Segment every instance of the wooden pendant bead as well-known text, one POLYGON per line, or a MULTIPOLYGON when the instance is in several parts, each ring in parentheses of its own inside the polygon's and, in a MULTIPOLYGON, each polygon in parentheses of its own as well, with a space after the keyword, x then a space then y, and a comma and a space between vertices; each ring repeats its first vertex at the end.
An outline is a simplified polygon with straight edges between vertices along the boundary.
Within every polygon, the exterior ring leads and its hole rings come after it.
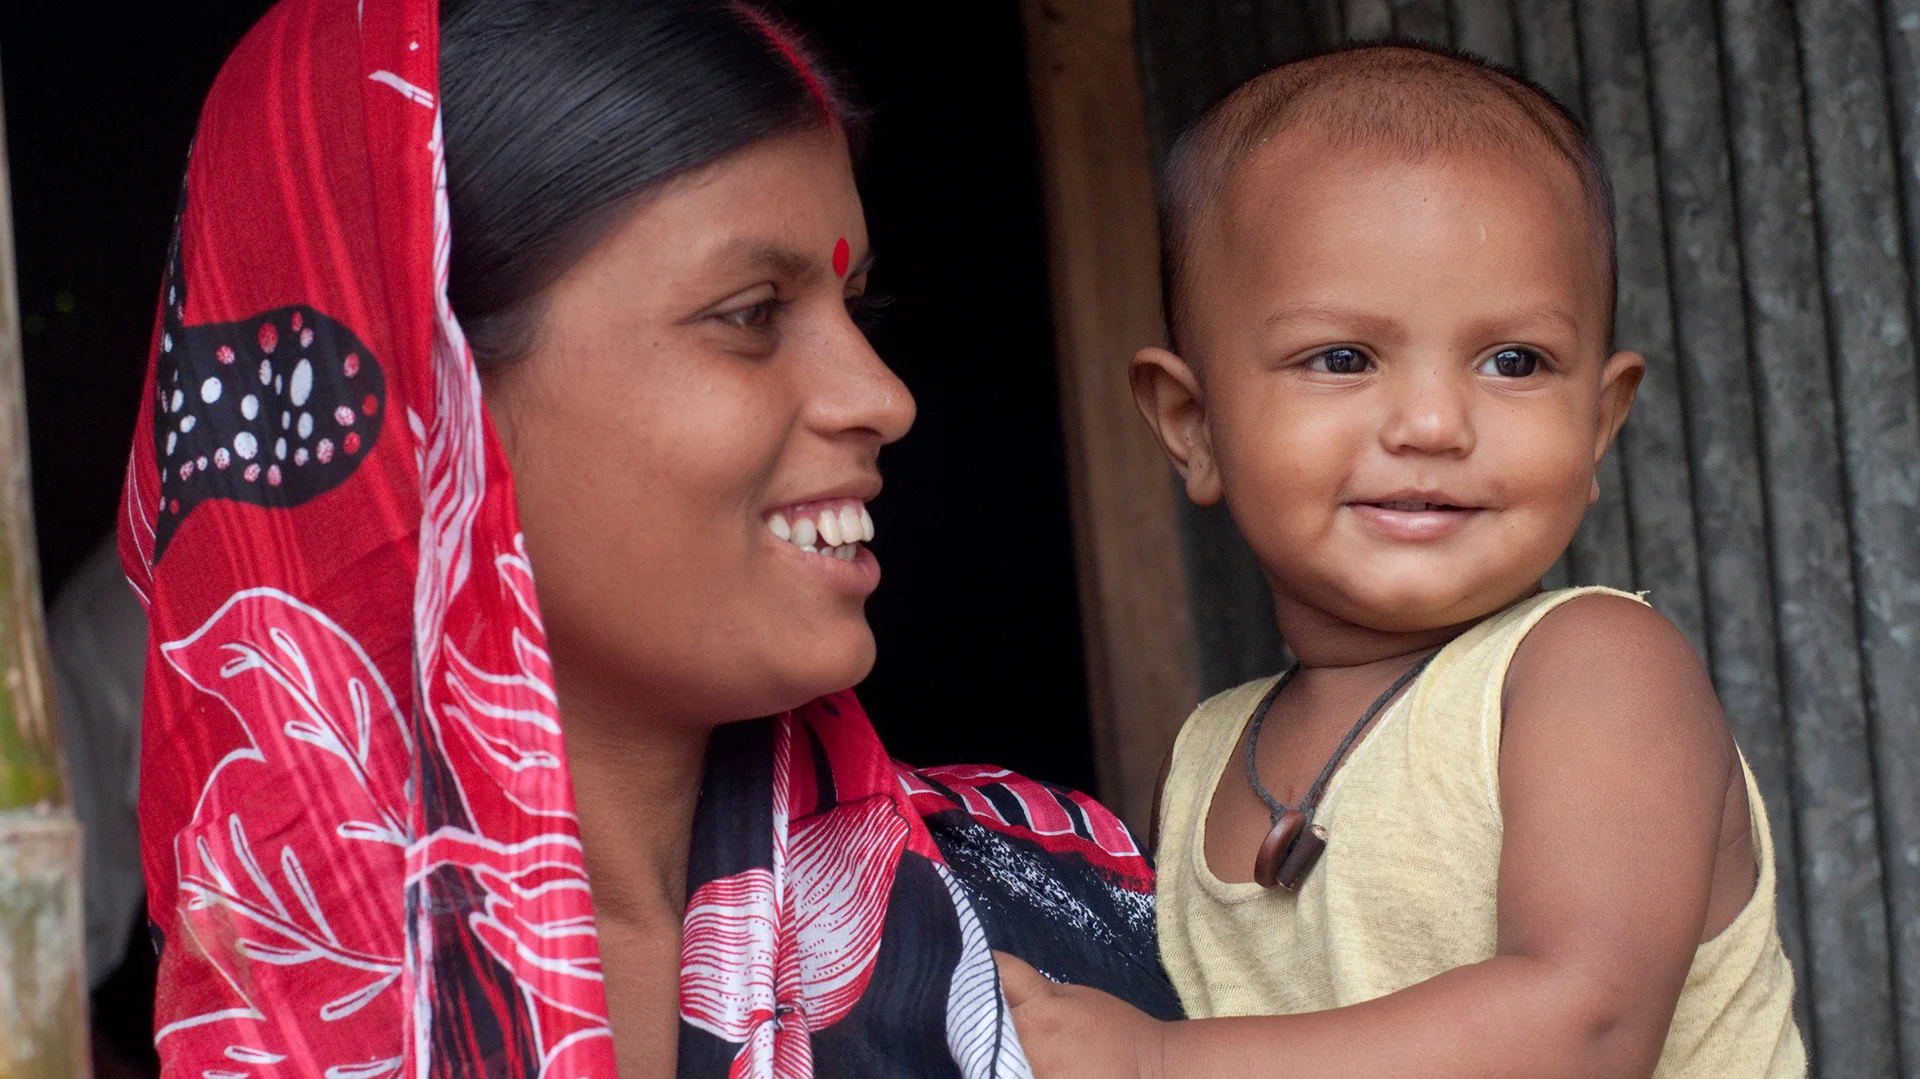
POLYGON ((1275 875, 1277 885, 1289 891, 1296 890, 1301 882, 1317 863, 1326 847, 1327 830, 1316 824, 1304 830, 1297 838, 1281 863, 1275 875))
POLYGON ((1301 835, 1306 823, 1304 813, 1289 808, 1273 824, 1257 853, 1254 869, 1255 880, 1264 888, 1274 888, 1278 882, 1280 871, 1301 835))

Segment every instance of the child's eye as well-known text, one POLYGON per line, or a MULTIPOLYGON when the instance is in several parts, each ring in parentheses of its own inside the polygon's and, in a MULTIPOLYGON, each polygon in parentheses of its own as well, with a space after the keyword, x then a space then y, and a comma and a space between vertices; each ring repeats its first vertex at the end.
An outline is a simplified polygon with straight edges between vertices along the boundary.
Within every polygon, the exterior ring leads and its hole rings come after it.
POLYGON ((787 304, 777 298, 769 298, 753 304, 717 314, 716 318, 730 326, 743 329, 762 329, 770 325, 777 314, 787 304))
POLYGON ((1370 367, 1370 359, 1366 354, 1357 349, 1349 347, 1336 347, 1325 351, 1311 358, 1307 365, 1309 369, 1333 374, 1362 374, 1370 367))
POLYGON ((1524 378, 1535 374, 1541 365, 1541 356, 1532 349, 1512 347, 1498 350, 1486 359, 1478 368, 1479 373, 1507 378, 1524 378))

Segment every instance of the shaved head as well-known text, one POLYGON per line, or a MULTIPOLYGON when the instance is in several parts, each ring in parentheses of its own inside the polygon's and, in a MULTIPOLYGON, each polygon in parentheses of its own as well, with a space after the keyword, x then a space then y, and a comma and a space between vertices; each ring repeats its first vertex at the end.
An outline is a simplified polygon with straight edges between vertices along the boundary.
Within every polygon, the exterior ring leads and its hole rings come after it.
POLYGON ((1331 148, 1383 152, 1418 161, 1439 153, 1495 156, 1571 171, 1585 202, 1609 324, 1614 304, 1614 234, 1611 189, 1598 150, 1575 117, 1547 93, 1522 78, 1476 58, 1424 46, 1376 45, 1341 50, 1284 65, 1246 82, 1199 119, 1178 140, 1163 172, 1159 193, 1163 286, 1169 332, 1177 351, 1193 272, 1195 238, 1221 203, 1240 165, 1264 146, 1295 130, 1309 130, 1331 148))

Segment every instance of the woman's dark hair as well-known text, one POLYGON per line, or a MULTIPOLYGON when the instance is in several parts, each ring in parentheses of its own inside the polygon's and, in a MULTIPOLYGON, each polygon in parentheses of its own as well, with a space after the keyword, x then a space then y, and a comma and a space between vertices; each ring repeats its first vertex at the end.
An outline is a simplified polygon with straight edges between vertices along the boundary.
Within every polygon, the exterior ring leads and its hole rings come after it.
POLYGON ((448 287, 450 300, 482 370, 512 363, 531 345, 544 291, 614 227, 626 207, 658 184, 757 141, 786 132, 852 123, 843 84, 790 29, 757 8, 724 0, 449 0, 441 10, 441 88, 452 236, 448 287))

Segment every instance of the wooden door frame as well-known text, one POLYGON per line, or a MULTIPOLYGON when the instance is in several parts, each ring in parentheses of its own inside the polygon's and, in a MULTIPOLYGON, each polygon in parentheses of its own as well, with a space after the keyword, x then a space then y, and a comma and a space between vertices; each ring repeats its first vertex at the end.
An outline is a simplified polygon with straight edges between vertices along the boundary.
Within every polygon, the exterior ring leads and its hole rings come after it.
POLYGON ((1196 702, 1196 683, 1172 471, 1132 401, 1127 366, 1137 348, 1163 342, 1152 167, 1135 46, 1132 0, 1022 0, 1047 225, 1052 299, 1090 708, 1101 797, 1138 831, 1147 828, 1158 769, 1180 725, 1196 702))

